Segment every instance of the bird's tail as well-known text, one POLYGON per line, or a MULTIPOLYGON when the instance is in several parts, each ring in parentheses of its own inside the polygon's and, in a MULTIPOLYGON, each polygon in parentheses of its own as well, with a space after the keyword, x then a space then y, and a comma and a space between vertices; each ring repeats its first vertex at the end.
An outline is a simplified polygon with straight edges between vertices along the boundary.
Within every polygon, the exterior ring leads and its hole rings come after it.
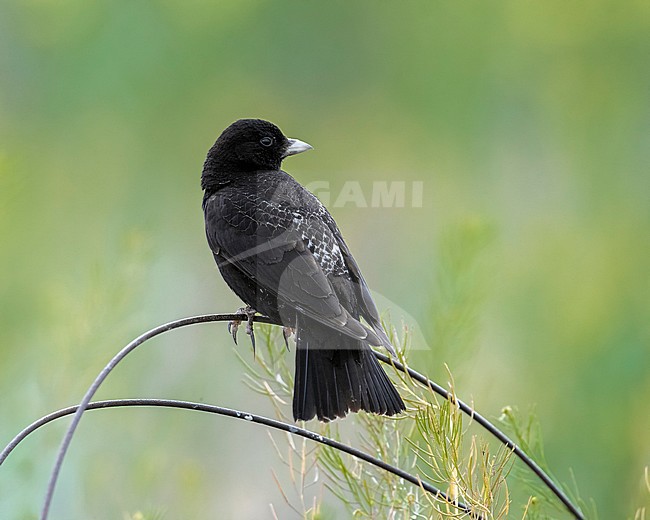
POLYGON ((349 337, 319 323, 307 319, 308 325, 300 322, 297 332, 296 363, 293 405, 294 420, 310 420, 316 415, 322 422, 345 416, 349 411, 356 412, 360 410, 385 415, 394 415, 406 409, 399 394, 373 354, 371 349, 367 343, 349 337))

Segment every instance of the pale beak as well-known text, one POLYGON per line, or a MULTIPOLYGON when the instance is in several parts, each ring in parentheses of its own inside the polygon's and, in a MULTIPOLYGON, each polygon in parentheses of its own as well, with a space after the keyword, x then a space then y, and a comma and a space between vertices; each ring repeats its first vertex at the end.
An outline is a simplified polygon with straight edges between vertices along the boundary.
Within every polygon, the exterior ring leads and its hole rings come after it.
POLYGON ((288 138, 289 145, 283 154, 283 158, 303 152, 309 150, 313 149, 313 147, 307 143, 296 139, 288 138))

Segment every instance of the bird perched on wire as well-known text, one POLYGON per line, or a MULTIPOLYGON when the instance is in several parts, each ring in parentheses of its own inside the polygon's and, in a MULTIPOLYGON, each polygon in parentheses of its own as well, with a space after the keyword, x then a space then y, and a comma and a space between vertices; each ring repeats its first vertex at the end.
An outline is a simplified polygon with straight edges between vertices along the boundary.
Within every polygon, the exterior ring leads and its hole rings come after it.
MULTIPOLYGON (((286 331, 292 329, 296 335, 296 355, 293 412, 294 420, 309 420, 315 416, 323 422, 360 410, 392 416, 406 409, 402 399, 373 354, 370 346, 384 346, 391 354, 395 352, 380 322, 378 312, 359 268, 331 215, 317 198, 281 169, 281 162, 287 157, 313 148, 308 143, 286 137, 277 126, 267 121, 256 119, 240 119, 225 129, 208 152, 202 171, 203 206, 208 243, 223 278, 236 295, 248 305, 245 311, 249 316, 247 331, 254 343, 253 316, 256 311, 283 324, 286 331)), ((235 339, 237 323, 233 323, 231 330, 235 339)))

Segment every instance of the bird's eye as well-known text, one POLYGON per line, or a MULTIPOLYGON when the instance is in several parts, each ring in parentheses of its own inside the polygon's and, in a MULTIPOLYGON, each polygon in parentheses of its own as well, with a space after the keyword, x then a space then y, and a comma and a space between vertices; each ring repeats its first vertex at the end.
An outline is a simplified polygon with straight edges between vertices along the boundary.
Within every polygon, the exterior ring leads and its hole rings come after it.
POLYGON ((261 139, 260 142, 263 146, 268 147, 272 145, 273 143, 273 138, 271 137, 266 136, 261 139))

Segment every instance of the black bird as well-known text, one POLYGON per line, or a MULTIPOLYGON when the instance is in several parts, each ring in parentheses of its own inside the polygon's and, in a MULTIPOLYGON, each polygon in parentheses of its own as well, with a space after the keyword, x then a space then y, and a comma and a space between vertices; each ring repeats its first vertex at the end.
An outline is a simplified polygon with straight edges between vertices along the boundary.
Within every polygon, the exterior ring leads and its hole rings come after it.
POLYGON ((370 347, 383 345, 394 355, 394 350, 380 322, 378 312, 360 270, 331 215, 317 198, 280 168, 283 158, 311 149, 307 143, 285 137, 278 127, 268 121, 242 118, 225 129, 208 152, 202 171, 203 207, 208 242, 223 278, 229 286, 248 306, 249 319, 248 332, 253 340, 252 315, 257 311, 296 331, 296 359, 293 413, 295 420, 308 420, 316 416, 323 422, 361 410, 378 414, 394 415, 405 409, 403 401, 374 356, 370 347))

